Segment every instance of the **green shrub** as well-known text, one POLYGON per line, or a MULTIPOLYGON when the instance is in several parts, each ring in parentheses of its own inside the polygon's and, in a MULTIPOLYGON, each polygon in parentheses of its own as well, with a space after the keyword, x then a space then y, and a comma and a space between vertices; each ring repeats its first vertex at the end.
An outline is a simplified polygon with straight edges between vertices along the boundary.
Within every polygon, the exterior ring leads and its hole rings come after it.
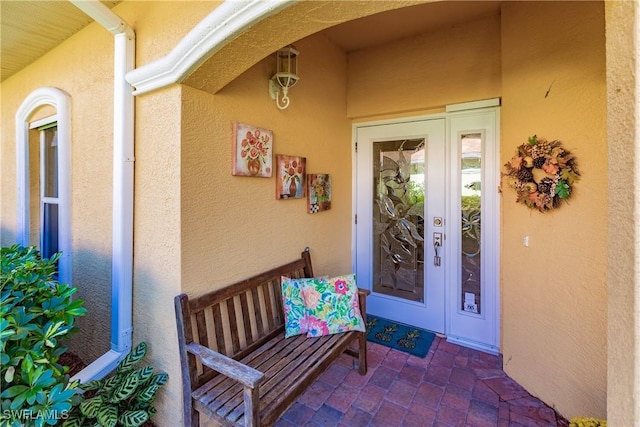
POLYGON ((481 205, 481 201, 480 196, 476 195, 470 195, 468 196, 462 196, 462 201, 461 206, 462 210, 479 209, 480 209, 481 205))
POLYGON ((86 314, 82 299, 72 301, 71 297, 77 289, 58 283, 54 276, 60 253, 43 260, 36 248, 16 245, 1 248, 0 313, 0 331, 1 345, 0 360, 2 412, 0 416, 0 426, 41 426, 47 424, 52 425, 67 415, 71 408, 75 385, 69 383, 68 368, 58 363, 60 357, 68 348, 59 342, 78 330, 73 326, 76 317, 86 314))
POLYGON ((84 397, 81 403, 73 409, 70 417, 64 422, 63 427, 72 427, 95 426, 113 427, 117 426, 136 427, 144 423, 156 413, 156 409, 152 404, 160 387, 166 383, 169 376, 165 373, 154 374, 153 367, 137 367, 137 363, 143 359, 147 351, 146 343, 142 342, 131 351, 119 364, 115 371, 109 376, 101 380, 91 381, 85 384, 79 385, 81 389, 86 391, 92 397, 84 397))

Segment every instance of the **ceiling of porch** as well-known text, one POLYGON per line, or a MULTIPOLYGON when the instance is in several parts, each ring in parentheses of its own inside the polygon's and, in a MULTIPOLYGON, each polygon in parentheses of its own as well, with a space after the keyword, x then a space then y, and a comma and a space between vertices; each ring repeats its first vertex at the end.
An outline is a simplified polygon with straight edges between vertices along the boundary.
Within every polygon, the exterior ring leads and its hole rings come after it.
MULTIPOLYGON (((10 1, 2 0, 0 4, 1 73, 0 82, 4 80, 27 66, 94 21, 70 2, 66 1, 10 1)), ((102 2, 106 7, 111 8, 118 4, 121 0, 103 0, 102 2)))

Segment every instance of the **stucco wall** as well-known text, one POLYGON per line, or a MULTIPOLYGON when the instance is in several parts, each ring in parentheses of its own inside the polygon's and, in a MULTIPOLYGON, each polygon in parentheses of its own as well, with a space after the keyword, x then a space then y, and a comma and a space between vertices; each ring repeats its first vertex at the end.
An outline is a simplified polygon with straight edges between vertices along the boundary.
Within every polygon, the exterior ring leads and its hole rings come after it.
POLYGON ((606 416, 607 227, 607 168, 604 9, 603 2, 504 2, 502 12, 502 164, 515 155, 515 149, 532 135, 561 140, 566 148, 576 155, 582 176, 569 203, 554 211, 542 214, 515 203, 515 191, 503 187, 502 206, 502 278, 501 282, 503 354, 505 371, 532 393, 558 409, 564 416, 606 416), (524 235, 529 235, 529 247, 523 247, 524 235))
MULTIPOLYGON (((77 37, 73 37, 20 72, 2 83, 1 165, 0 170, 3 190, 0 217, 2 232, 2 246, 16 243, 16 174, 15 113, 26 97, 36 89, 47 86, 57 87, 71 95, 72 196, 71 201, 73 264, 73 285, 78 287, 77 297, 84 300, 88 315, 78 320, 80 331, 70 342, 70 347, 88 363, 109 350, 110 334, 111 230, 112 206, 112 118, 113 114, 112 87, 113 42, 111 34, 97 26, 90 26, 77 37), (82 74, 85 78, 70 78, 82 74)), ((46 116, 46 112, 37 112, 34 118, 46 116)))
POLYGON ((607 89, 608 105, 607 130, 609 161, 608 221, 609 227, 608 313, 608 337, 607 417, 610 426, 640 426, 640 255, 639 229, 640 207, 639 151, 640 146, 638 116, 638 18, 638 2, 605 2, 607 44, 607 89))
POLYGON ((500 97, 500 16, 490 15, 484 18, 442 29, 429 33, 354 52, 349 55, 347 112, 349 117, 355 119, 374 116, 385 116, 390 114, 413 115, 429 110, 444 111, 444 105, 475 100, 500 97))
POLYGON ((182 231, 183 291, 198 295, 299 257, 305 247, 310 246, 315 272, 321 274, 342 274, 350 271, 351 259, 350 225, 351 207, 351 162, 350 129, 345 110, 346 76, 346 55, 323 37, 318 36, 301 40, 295 44, 300 51, 299 66, 300 81, 289 92, 291 104, 285 111, 278 110, 268 94, 268 79, 274 73, 275 60, 270 56, 250 69, 214 95, 185 86, 182 110, 182 231), (275 178, 261 178, 232 176, 232 125, 234 120, 272 130, 274 153, 302 156, 307 158, 307 173, 330 173, 332 181, 332 208, 328 211, 311 215, 306 212, 306 199, 276 200, 275 178))
POLYGON ((153 418, 157 426, 180 425, 181 383, 173 302, 173 297, 180 293, 181 232, 180 193, 180 121, 181 87, 175 86, 137 101, 136 115, 139 124, 145 124, 136 128, 137 143, 136 152, 135 211, 134 225, 135 235, 134 249, 133 344, 143 341, 149 344, 148 363, 169 374, 170 380, 163 388, 156 403, 158 414, 153 418))

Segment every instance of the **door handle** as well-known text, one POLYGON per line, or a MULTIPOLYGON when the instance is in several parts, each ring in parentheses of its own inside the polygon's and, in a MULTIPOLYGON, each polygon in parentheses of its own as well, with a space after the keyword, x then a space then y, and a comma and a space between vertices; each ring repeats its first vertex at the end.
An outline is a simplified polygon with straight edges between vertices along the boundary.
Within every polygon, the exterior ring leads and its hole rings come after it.
POLYGON ((442 246, 443 238, 443 234, 439 232, 434 232, 433 235, 434 254, 434 266, 438 267, 441 266, 441 258, 439 255, 439 250, 442 246))

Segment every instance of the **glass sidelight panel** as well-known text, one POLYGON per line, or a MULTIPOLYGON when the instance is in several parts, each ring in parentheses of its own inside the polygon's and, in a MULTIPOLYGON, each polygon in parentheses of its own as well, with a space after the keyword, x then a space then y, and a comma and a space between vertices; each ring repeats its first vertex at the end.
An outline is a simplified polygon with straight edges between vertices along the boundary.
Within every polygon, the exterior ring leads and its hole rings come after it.
POLYGON ((379 293, 420 302, 424 302, 424 213, 425 191, 425 139, 413 139, 397 141, 381 141, 373 143, 373 192, 374 198, 373 213, 373 291, 379 293))
POLYGON ((461 249, 461 303, 460 308, 466 312, 481 314, 481 220, 482 155, 482 133, 477 133, 461 134, 461 156, 460 160, 461 182, 461 249))

